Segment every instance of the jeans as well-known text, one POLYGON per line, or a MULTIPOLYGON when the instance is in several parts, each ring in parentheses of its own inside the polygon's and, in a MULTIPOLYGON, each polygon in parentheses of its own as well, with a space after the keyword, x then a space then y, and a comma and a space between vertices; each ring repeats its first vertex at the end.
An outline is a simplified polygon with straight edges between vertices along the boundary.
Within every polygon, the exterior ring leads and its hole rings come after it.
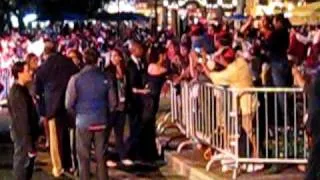
MULTIPOLYGON (((286 58, 273 58, 271 62, 271 74, 272 82, 273 86, 278 87, 291 87, 292 83, 292 78, 291 71, 290 67, 286 58)), ((285 120, 283 115, 288 114, 289 110, 288 111, 289 105, 288 95, 286 100, 285 97, 284 93, 277 93, 277 102, 279 106, 279 110, 278 117, 280 118, 279 125, 283 125, 283 124, 285 120), (285 109, 285 103, 287 103, 287 109, 285 109)), ((288 115, 287 121, 291 119, 288 115)))
POLYGON ((90 178, 90 153, 92 141, 94 143, 95 151, 95 156, 97 164, 96 170, 97 178, 95 179, 102 180, 106 180, 108 179, 108 175, 107 168, 105 164, 106 160, 105 156, 106 146, 106 132, 105 130, 94 132, 87 129, 82 129, 76 128, 76 137, 77 135, 76 143, 77 153, 79 162, 79 166, 80 180, 89 180, 90 178))
POLYGON ((279 87, 290 87, 292 84, 292 79, 291 70, 289 65, 286 59, 276 58, 274 59, 276 60, 271 61, 271 70, 272 82, 274 86, 279 87))
POLYGON ((124 128, 125 124, 126 116, 125 112, 121 111, 115 111, 117 112, 113 112, 110 114, 110 118, 107 124, 106 133, 107 140, 108 142, 112 129, 114 130, 114 131, 116 143, 116 149, 120 157, 120 160, 127 158, 125 153, 124 142, 124 128))
POLYGON ((13 165, 13 169, 14 179, 17 180, 30 180, 32 177, 35 159, 36 158, 31 158, 28 156, 28 152, 27 147, 29 147, 28 141, 26 137, 19 137, 15 136, 14 132, 11 132, 11 137, 13 141, 14 145, 13 165))

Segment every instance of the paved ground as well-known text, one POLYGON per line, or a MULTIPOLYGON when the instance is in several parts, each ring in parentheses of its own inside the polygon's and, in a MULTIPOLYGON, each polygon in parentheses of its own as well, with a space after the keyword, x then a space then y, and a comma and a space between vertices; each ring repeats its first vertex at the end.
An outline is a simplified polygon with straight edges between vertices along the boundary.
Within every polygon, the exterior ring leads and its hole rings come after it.
MULTIPOLYGON (((190 179, 213 180, 211 179, 217 180, 232 179, 232 172, 230 171, 223 173, 221 170, 221 163, 217 162, 213 164, 209 172, 205 170, 206 162, 202 156, 203 150, 199 150, 196 148, 192 148, 194 149, 185 150, 181 153, 170 152, 165 155, 168 160, 169 165, 177 172, 186 176, 190 179)), ((281 180, 285 179, 292 180, 300 180, 304 178, 304 174, 298 171, 296 166, 293 165, 291 166, 284 167, 282 171, 276 174, 272 174, 268 171, 271 169, 266 168, 265 170, 253 173, 249 173, 241 172, 238 173, 238 180, 253 180, 257 179, 262 180, 281 180)))
MULTIPOLYGON (((13 150, 9 134, 9 118, 8 114, 5 110, 1 109, 0 112, 0 180, 9 180, 13 179, 11 172, 12 164, 12 156, 13 150)), ((146 180, 167 180, 165 179, 175 180, 186 179, 182 177, 174 174, 176 173, 171 172, 169 168, 165 165, 158 168, 154 168, 146 167, 141 169, 141 168, 137 171, 132 171, 128 172, 114 169, 109 169, 109 175, 111 180, 133 180, 137 179, 146 180)), ((50 171, 51 165, 49 156, 49 152, 39 152, 37 159, 36 168, 33 179, 36 180, 46 180, 55 179, 51 175, 50 171)), ((91 170, 93 175, 94 173, 95 167, 94 169, 95 164, 93 163, 91 170)), ((73 178, 64 177, 63 179, 71 179, 73 178)), ((95 179, 94 177, 91 179, 95 179)))

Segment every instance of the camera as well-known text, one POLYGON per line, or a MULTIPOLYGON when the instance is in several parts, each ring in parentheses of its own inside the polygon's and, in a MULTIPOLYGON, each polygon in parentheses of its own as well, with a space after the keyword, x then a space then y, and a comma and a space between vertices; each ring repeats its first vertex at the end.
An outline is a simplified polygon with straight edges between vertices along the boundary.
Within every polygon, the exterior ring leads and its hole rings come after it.
POLYGON ((196 46, 195 51, 197 54, 201 54, 201 48, 197 47, 196 46))
POLYGON ((201 48, 197 47, 193 50, 197 53, 198 59, 198 63, 203 63, 204 62, 201 54, 201 48))
POLYGON ((203 63, 204 62, 201 54, 201 48, 197 47, 195 49, 196 54, 197 52, 198 59, 198 63, 203 63))

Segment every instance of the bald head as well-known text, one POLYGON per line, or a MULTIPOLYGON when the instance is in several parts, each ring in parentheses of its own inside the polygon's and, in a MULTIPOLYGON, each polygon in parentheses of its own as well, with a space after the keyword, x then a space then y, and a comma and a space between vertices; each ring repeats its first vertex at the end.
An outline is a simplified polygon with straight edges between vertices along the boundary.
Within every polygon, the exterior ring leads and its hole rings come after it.
POLYGON ((132 42, 130 49, 129 49, 131 54, 135 56, 136 57, 142 57, 143 53, 143 48, 141 44, 137 42, 132 42))

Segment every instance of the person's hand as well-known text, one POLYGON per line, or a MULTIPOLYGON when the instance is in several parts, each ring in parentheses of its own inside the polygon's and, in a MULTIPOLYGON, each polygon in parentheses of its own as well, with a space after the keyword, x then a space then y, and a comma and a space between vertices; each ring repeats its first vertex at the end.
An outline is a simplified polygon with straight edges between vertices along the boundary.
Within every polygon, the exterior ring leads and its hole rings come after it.
POLYGON ((145 95, 150 93, 151 92, 150 89, 144 89, 140 92, 145 95))
POLYGON ((207 58, 207 53, 205 49, 203 47, 201 50, 201 56, 203 60, 202 63, 205 63, 207 58))
POLYGON ((136 88, 133 88, 132 91, 135 95, 138 91, 136 88))
POLYGON ((31 151, 33 152, 28 152, 28 157, 30 158, 34 158, 38 155, 37 154, 36 150, 31 151))
POLYGON ((150 89, 141 89, 133 88, 132 90, 134 94, 144 94, 145 95, 150 93, 151 92, 150 89))
POLYGON ((189 71, 185 69, 183 69, 181 73, 181 77, 186 77, 187 76, 189 71))
POLYGON ((250 24, 254 22, 254 18, 251 16, 249 16, 248 21, 250 24))
POLYGON ((263 63, 262 68, 262 73, 264 74, 268 72, 270 68, 270 65, 266 64, 268 63, 263 63))

